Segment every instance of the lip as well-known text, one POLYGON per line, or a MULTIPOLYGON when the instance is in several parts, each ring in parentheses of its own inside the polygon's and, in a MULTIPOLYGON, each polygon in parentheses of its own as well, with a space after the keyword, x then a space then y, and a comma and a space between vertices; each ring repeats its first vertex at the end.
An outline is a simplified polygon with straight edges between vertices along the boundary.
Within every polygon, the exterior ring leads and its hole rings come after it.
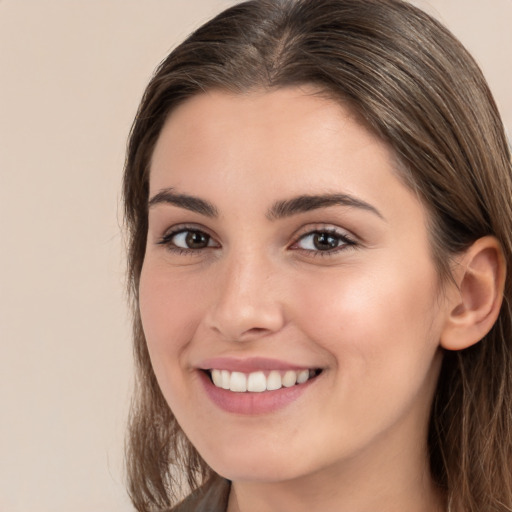
POLYGON ((297 370, 306 369, 306 367, 293 365, 279 361, 261 358, 254 358, 243 360, 238 360, 230 358, 215 358, 204 362, 201 366, 207 366, 197 370, 200 381, 207 396, 215 406, 229 413, 247 416, 269 414, 281 410, 296 401, 316 382, 320 375, 311 378, 307 382, 289 387, 283 387, 275 391, 252 392, 235 392, 217 387, 213 384, 207 370, 212 368, 223 369, 230 371, 240 371, 246 373, 259 370, 297 370))
POLYGON ((273 371, 271 370, 284 371, 291 370, 298 371, 308 369, 315 369, 315 367, 297 365, 287 362, 279 360, 261 357, 242 358, 228 357, 216 357, 202 361, 197 367, 202 370, 219 369, 231 371, 236 371, 244 373, 249 373, 257 371, 273 371))

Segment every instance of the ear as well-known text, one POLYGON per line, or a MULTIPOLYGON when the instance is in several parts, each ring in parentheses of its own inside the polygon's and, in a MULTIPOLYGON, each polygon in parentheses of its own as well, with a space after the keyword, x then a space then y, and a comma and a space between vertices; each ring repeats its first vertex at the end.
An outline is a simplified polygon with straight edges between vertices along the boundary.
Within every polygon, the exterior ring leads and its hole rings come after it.
POLYGON ((480 341, 491 329, 498 317, 502 302, 506 271, 506 264, 500 244, 495 237, 487 236, 477 240, 459 258, 453 273, 455 281, 453 287, 447 295, 448 307, 448 315, 442 330, 440 343, 442 347, 448 350, 462 350, 480 341))

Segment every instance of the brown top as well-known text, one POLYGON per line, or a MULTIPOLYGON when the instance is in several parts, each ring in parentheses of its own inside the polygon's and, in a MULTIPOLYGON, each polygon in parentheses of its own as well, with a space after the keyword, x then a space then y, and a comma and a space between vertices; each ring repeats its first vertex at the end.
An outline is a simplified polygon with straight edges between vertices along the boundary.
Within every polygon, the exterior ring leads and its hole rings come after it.
POLYGON ((172 512, 226 512, 227 508, 230 489, 230 482, 220 477, 214 477, 214 478, 188 496, 184 501, 172 509, 172 512))

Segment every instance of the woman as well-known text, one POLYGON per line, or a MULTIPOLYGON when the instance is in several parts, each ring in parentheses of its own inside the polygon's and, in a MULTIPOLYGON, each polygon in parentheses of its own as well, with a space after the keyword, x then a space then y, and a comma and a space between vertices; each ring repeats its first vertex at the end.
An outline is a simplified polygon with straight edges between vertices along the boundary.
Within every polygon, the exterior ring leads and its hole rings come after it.
POLYGON ((138 383, 130 427, 128 467, 132 500, 139 511, 170 510, 188 491, 192 493, 176 510, 278 511, 294 510, 351 511, 386 510, 474 512, 511 510, 511 282, 505 271, 512 255, 511 162, 503 127, 487 85, 474 61, 447 30, 420 10, 398 0, 255 0, 232 7, 196 31, 161 64, 145 93, 131 133, 125 173, 124 192, 130 238, 129 267, 135 314, 134 328, 138 383))

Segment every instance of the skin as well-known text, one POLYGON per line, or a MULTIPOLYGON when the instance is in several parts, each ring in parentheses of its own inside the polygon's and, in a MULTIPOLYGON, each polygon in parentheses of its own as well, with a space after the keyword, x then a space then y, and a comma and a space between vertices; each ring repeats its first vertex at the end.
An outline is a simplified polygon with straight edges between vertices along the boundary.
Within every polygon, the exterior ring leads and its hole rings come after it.
POLYGON ((430 480, 426 450, 426 435, 429 412, 442 358, 439 343, 449 312, 431 256, 424 207, 399 178, 392 151, 345 107, 302 87, 235 95, 215 91, 194 97, 178 107, 165 124, 154 151, 150 176, 150 198, 166 190, 208 201, 218 211, 216 218, 173 204, 158 201, 150 206, 147 250, 140 281, 140 310, 154 371, 166 399, 191 442, 214 470, 233 481, 229 511, 311 511, 361 512, 406 510, 414 512, 443 510, 442 499, 430 480), (247 415, 224 412, 207 397, 197 369, 203 359, 220 356, 243 358, 256 356, 277 359, 308 368, 322 368, 322 373, 295 402, 269 414, 247 415), (348 194, 374 209, 336 204, 280 218, 269 218, 268 211, 274 204, 300 195, 348 194), (184 238, 168 235, 174 228, 206 233, 206 248, 179 250, 184 238), (339 246, 330 250, 317 250, 311 232, 330 232, 339 246))

